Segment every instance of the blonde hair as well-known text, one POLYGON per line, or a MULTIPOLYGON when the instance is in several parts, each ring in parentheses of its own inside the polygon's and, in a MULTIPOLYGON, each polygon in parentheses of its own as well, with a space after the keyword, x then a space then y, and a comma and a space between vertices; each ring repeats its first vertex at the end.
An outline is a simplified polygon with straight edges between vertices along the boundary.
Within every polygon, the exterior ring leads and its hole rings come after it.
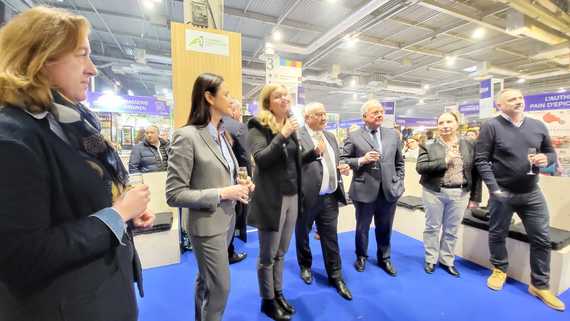
POLYGON ((286 87, 280 84, 266 84, 263 88, 260 94, 259 101, 259 105, 262 107, 257 117, 261 125, 265 126, 270 128, 273 134, 277 134, 281 129, 284 125, 278 123, 274 115, 270 110, 270 97, 273 92, 279 89, 283 89, 287 91, 286 87))
POLYGON ((51 92, 52 86, 49 81, 44 65, 76 50, 80 43, 88 34, 90 30, 90 25, 86 18, 71 13, 61 9, 38 6, 23 12, 15 17, 0 29, 0 105, 8 104, 20 107, 35 113, 48 110, 53 100, 51 92))

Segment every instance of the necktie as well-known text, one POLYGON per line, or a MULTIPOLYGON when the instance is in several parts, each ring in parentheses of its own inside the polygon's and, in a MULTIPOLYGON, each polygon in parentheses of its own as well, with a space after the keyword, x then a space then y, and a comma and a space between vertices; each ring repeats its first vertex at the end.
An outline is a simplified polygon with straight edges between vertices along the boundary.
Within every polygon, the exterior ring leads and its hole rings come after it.
POLYGON ((379 146, 378 141, 376 135, 377 131, 378 133, 377 129, 374 129, 370 131, 371 137, 372 135, 372 140, 373 146, 376 151, 379 151, 379 146))

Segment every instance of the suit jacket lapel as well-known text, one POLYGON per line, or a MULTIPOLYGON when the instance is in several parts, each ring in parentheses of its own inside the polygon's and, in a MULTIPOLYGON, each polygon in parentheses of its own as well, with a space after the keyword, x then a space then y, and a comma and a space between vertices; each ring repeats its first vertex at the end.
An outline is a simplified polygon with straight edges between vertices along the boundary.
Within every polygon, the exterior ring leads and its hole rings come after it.
POLYGON ((379 129, 381 140, 382 150, 382 154, 385 154, 389 145, 387 140, 388 140, 390 134, 388 132, 385 128, 381 127, 379 129))
POLYGON ((361 131, 361 135, 364 139, 370 146, 373 150, 375 148, 375 144, 373 143, 371 135, 368 131, 368 130, 363 127, 361 131))
POLYGON ((304 126, 301 131, 300 129, 300 139, 303 141, 300 143, 303 143, 310 148, 314 148, 315 147, 311 137, 310 136, 308 131, 304 126))
POLYGON ((208 127, 204 127, 198 130, 201 137, 209 148, 229 172, 229 167, 225 159, 222 154, 220 147, 213 140, 208 130, 208 127))

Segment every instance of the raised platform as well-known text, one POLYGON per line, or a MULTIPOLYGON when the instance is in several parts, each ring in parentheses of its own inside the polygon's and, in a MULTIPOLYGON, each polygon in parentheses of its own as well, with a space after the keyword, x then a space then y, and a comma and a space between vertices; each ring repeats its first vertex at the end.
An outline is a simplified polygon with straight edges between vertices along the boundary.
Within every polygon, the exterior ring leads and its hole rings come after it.
POLYGON ((166 172, 158 172, 154 173, 147 173, 143 175, 144 183, 149 186, 151 194, 151 200, 149 204, 149 209, 155 213, 164 212, 173 212, 173 218, 172 226, 170 230, 146 234, 142 234, 134 236, 134 243, 140 257, 143 269, 158 267, 172 264, 176 264, 180 262, 180 247, 179 242, 180 238, 178 209, 169 207, 166 203, 165 196, 165 192, 166 172))

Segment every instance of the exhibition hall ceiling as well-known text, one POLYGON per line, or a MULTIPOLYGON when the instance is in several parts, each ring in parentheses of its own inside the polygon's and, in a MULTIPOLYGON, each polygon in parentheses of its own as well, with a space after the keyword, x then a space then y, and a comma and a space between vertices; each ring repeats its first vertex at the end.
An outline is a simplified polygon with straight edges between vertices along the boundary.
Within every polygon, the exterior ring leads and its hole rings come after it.
MULTIPOLYGON (((568 43, 570 36, 570 18, 566 1, 548 0, 533 1, 525 0, 381 0, 373 1, 351 0, 224 0, 223 30, 242 33, 243 74, 244 80, 243 96, 246 102, 255 99, 264 82, 265 70, 263 55, 268 44, 281 56, 302 61, 306 101, 322 101, 331 112, 339 112, 344 119, 358 117, 359 106, 370 97, 397 101, 397 113, 412 116, 433 116, 441 112, 444 106, 478 99, 480 79, 491 76, 504 81, 505 86, 521 88, 529 93, 567 90, 570 85, 570 51, 568 43)), ((9 7, 14 8, 26 4, 43 4, 66 8, 87 17, 93 26, 91 38, 94 59, 105 80, 118 83, 122 92, 130 90, 139 95, 167 94, 171 87, 170 56, 170 22, 183 22, 183 0, 3 0, 9 7)))

